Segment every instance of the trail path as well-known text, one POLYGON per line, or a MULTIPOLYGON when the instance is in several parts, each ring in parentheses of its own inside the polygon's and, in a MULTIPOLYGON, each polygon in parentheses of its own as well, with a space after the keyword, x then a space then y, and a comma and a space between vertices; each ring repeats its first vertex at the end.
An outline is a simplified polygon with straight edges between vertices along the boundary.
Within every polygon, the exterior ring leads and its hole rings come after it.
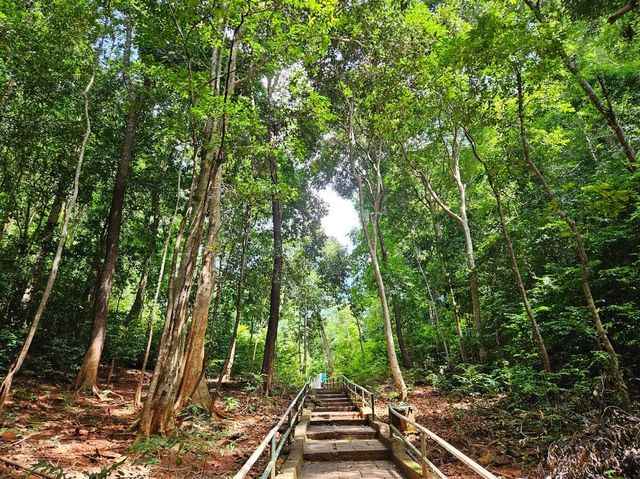
POLYGON ((316 393, 317 404, 311 415, 310 425, 307 430, 303 454, 304 462, 299 479, 307 479, 397 478, 403 478, 391 460, 389 449, 378 438, 378 434, 360 414, 344 389, 318 389, 316 393))

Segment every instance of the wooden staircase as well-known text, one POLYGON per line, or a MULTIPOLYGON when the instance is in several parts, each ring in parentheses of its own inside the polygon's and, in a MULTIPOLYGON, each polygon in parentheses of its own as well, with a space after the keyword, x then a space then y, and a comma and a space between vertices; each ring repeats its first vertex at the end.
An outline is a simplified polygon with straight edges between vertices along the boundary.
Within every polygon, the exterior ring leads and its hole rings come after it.
POLYGON ((309 425, 307 429, 303 452, 304 463, 298 479, 306 479, 399 478, 403 477, 391 459, 391 452, 378 438, 378 434, 367 422, 344 389, 322 388, 315 390, 315 407, 312 411, 309 425))

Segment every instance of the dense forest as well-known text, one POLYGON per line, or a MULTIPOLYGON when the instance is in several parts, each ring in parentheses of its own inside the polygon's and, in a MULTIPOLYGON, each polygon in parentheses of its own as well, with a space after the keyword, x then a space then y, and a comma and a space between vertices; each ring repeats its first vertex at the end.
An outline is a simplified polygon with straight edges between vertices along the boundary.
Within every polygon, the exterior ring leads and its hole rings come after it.
MULTIPOLYGON (((586 422, 575 417, 601 417, 613 408, 621 431, 631 422, 637 442, 636 401, 640 384, 640 178, 637 167, 640 132, 640 11, 636 2, 596 0, 225 0, 7 0, 0 2, 0 412, 1 428, 18 402, 14 390, 54 382, 82 396, 108 399, 114 370, 136 369, 134 430, 140 437, 170 436, 181 427, 183 410, 199 405, 214 420, 227 417, 224 385, 238 380, 257 397, 281 396, 322 371, 388 390, 389 398, 402 402, 414 388, 428 384, 447 394, 497 398, 545 429, 537 460, 544 462, 550 444, 577 431, 586 422), (359 221, 346 245, 327 235, 321 223, 329 208, 318 193, 329 188, 353 204, 359 221)), ((637 477, 640 461, 620 453, 617 462, 602 466, 602 477, 637 477)))

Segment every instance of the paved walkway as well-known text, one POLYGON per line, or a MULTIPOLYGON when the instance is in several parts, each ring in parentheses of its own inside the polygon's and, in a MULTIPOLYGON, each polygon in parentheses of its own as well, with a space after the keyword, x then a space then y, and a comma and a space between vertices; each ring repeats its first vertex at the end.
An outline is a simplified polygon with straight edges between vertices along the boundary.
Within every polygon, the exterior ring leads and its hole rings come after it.
POLYGON ((377 433, 360 414, 345 391, 340 389, 318 389, 316 393, 317 403, 311 415, 310 424, 308 428, 303 452, 304 464, 298 479, 351 479, 362 478, 399 479, 403 477, 391 459, 391 453, 378 438, 377 433))

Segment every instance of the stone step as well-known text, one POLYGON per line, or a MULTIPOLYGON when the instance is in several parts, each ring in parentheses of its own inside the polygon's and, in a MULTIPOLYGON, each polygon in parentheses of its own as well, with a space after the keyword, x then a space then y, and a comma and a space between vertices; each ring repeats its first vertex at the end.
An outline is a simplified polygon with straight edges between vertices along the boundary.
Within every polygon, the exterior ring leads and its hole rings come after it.
POLYGON ((313 425, 307 429, 307 438, 316 440, 333 439, 374 439, 377 437, 377 433, 371 426, 357 426, 313 425))
POLYGON ((324 406, 317 407, 312 411, 317 412, 335 412, 352 411, 356 411, 358 410, 355 406, 351 405, 347 405, 345 406, 328 406, 324 407, 324 406))
POLYGON ((312 412, 310 423, 312 425, 320 424, 327 425, 335 424, 333 425, 364 425, 367 423, 365 419, 361 417, 359 413, 355 412, 320 412, 316 413, 312 412))
POLYGON ((354 403, 348 402, 344 401, 346 402, 334 403, 320 402, 315 404, 318 407, 324 407, 322 408, 331 407, 339 408, 344 407, 351 407, 356 405, 354 403))
POLYGON ((341 462, 305 462, 297 479, 319 479, 317 478, 330 479, 361 478, 402 479, 403 477, 398 470, 397 466, 391 461, 372 461, 368 462, 345 461, 341 462))
POLYGON ((343 394, 345 395, 340 394, 342 395, 316 395, 316 398, 319 398, 325 400, 341 400, 350 399, 349 395, 343 394))
POLYGON ((386 448, 382 442, 376 439, 358 439, 354 440, 342 439, 333 439, 331 440, 309 440, 305 442, 304 449, 304 459, 308 461, 369 461, 390 459, 390 451, 386 448))

